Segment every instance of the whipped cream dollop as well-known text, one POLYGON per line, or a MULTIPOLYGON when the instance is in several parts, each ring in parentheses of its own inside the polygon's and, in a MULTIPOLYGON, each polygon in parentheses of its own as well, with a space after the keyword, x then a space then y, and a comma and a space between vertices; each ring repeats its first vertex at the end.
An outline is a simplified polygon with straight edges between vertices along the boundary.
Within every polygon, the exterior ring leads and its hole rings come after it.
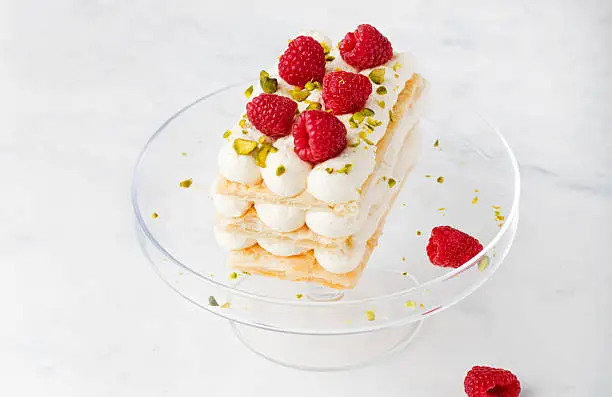
POLYGON ((284 205, 259 203, 255 205, 258 218, 267 226, 274 230, 281 232, 290 232, 298 229, 305 224, 306 211, 302 209, 284 205))
POLYGON ((218 194, 214 194, 213 199, 214 205, 217 212, 221 215, 227 217, 240 217, 251 207, 252 203, 246 200, 229 196, 218 194))
POLYGON ((330 211, 313 209, 307 211, 305 221, 310 230, 320 235, 331 238, 347 237, 355 233, 359 230, 361 217, 360 214, 350 214, 342 216, 337 215, 330 211))
POLYGON ((214 235, 217 242, 220 246, 226 249, 231 250, 237 250, 246 248, 255 244, 257 241, 241 233, 234 233, 225 231, 215 226, 214 229, 214 235))
POLYGON ((294 150, 293 140, 293 136, 286 136, 275 141, 273 145, 277 150, 268 154, 266 161, 266 167, 261 169, 261 173, 264 182, 267 188, 278 195, 284 197, 293 197, 303 192, 306 188, 306 181, 312 167, 309 163, 305 162, 298 157, 294 150))
POLYGON ((337 250, 318 248, 314 249, 314 256, 317 261, 323 268, 332 273, 339 274, 347 273, 355 269, 360 263, 364 255, 366 246, 364 244, 357 247, 355 246, 347 250, 337 250))
POLYGON ((233 144, 234 139, 229 139, 221 148, 218 155, 218 164, 221 175, 228 180, 248 185, 255 185, 261 182, 262 179, 259 166, 258 168, 253 157, 249 155, 238 155, 234 149, 233 144))
POLYGON ((281 256, 292 256, 300 254, 305 252, 309 249, 298 246, 295 242, 291 241, 284 241, 262 238, 258 238, 257 241, 260 246, 267 251, 274 255, 281 256))

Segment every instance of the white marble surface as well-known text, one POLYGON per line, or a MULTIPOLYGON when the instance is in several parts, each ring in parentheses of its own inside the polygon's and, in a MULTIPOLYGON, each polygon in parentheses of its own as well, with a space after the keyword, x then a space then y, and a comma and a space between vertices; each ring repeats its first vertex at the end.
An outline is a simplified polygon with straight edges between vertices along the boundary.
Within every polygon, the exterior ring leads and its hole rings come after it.
POLYGON ((308 2, 306 7, 277 2, 194 1, 17 0, 0 2, 0 240, 2 271, 0 278, 0 396, 461 396, 464 371, 478 363, 512 368, 522 380, 526 396, 603 396, 612 394, 612 259, 609 251, 612 240, 612 55, 612 4, 608 1, 465 1, 345 2, 308 2), (505 264, 486 285, 454 308, 430 319, 416 342, 406 352, 375 366, 346 373, 316 374, 284 369, 254 356, 235 339, 224 322, 200 311, 164 286, 146 262, 135 242, 129 197, 130 173, 139 150, 155 128, 176 110, 202 94, 243 77, 276 56, 288 33, 317 26, 337 36, 365 20, 390 33, 396 47, 412 49, 421 59, 430 81, 447 86, 491 116, 506 134, 522 165, 523 187, 521 223, 516 243, 505 264))

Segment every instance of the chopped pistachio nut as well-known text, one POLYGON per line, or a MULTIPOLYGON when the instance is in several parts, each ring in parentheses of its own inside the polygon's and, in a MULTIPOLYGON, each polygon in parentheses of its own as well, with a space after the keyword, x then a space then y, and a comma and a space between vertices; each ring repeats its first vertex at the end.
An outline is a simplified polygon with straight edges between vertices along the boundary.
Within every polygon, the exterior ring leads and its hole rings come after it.
POLYGON ((297 295, 296 293, 296 297, 297 299, 301 299, 303 298, 303 294, 299 293, 297 295))
POLYGON ((286 169, 285 169, 284 165, 279 165, 276 170, 276 176, 280 176, 285 173, 286 169))
POLYGON ((359 195, 363 194, 362 193, 362 189, 359 188, 357 189, 356 190, 359 195))
POLYGON ((279 151, 278 150, 276 147, 272 146, 271 145, 270 151, 271 153, 275 153, 279 151))
POLYGON ((474 189, 474 192, 477 193, 480 191, 478 189, 474 189))
POLYGON ((402 257, 402 262, 405 262, 406 261, 406 257, 402 257))
POLYGON ((232 272, 229 276, 230 279, 237 279, 238 276, 236 272, 232 272))
POLYGON ((307 110, 320 110, 322 109, 322 105, 320 103, 316 102, 310 102, 306 109, 307 110))
POLYGON ((394 73, 394 76, 396 79, 399 78, 399 74, 398 73, 394 73))
POLYGON ((368 76, 372 82, 379 85, 383 83, 384 82, 385 70, 384 68, 378 68, 371 71, 368 76))
POLYGON ((256 153, 255 152, 254 158, 256 165, 262 168, 266 168, 266 160, 269 153, 271 150, 272 146, 273 145, 264 143, 259 148, 256 153))
POLYGON ((186 152, 182 152, 181 155, 183 156, 187 156, 187 153, 186 152))
POLYGON ((420 306, 419 307, 423 309, 425 309, 425 305, 422 303, 418 305, 420 306))
POLYGON ((444 178, 445 177, 441 176, 439 177, 438 177, 436 181, 439 183, 444 183, 444 178))
POLYGON ((361 112, 364 116, 369 117, 374 116, 375 114, 375 113, 372 109, 368 108, 365 108, 361 110, 361 112))
POLYGON ((489 266, 490 261, 489 257, 485 255, 485 256, 481 257, 483 258, 479 261, 478 266, 478 270, 482 272, 483 271, 489 266))
POLYGON ((361 131, 359 134, 360 138, 369 145, 374 145, 374 142, 373 142, 367 138, 367 133, 365 131, 361 131))
POLYGON ((349 142, 348 142, 347 146, 353 148, 359 146, 360 142, 360 140, 355 140, 357 141, 349 142))
POLYGON ((343 168, 336 170, 337 173, 348 174, 352 168, 353 165, 349 163, 346 163, 343 168))
POLYGON ((155 219, 157 219, 159 216, 157 212, 153 212, 152 214, 152 218, 155 219))
POLYGON ((248 131, 243 129, 242 131, 241 131, 243 135, 248 135, 248 131))
POLYGON ((388 115, 389 113, 389 118, 390 122, 393 122, 393 114, 392 110, 389 110, 388 115))
POLYGON ((334 171, 335 170, 331 167, 327 167, 326 169, 325 167, 325 171, 329 174, 332 174, 334 171))
POLYGON ((234 140, 233 147, 237 154, 240 155, 248 155, 254 151, 257 147, 257 142, 250 140, 248 140, 239 138, 234 140))
POLYGON ((310 94, 311 93, 307 90, 301 90, 297 87, 293 88, 295 89, 289 90, 289 93, 294 100, 298 102, 301 102, 307 99, 310 94))
POLYGON ((472 204, 476 204, 478 202, 478 198, 476 195, 472 200, 472 204))
POLYGON ((265 136, 261 136, 258 140, 258 141, 260 144, 264 144, 266 141, 266 140, 265 136))
POLYGON ((501 208, 501 207, 497 205, 493 205, 492 208, 498 210, 502 209, 501 208))
POLYGON ((427 178, 431 178, 431 175, 430 174, 426 174, 425 177, 427 178))
POLYGON ((250 98, 253 92, 254 87, 253 86, 252 84, 251 86, 250 86, 246 89, 244 93, 247 98, 250 98))
POLYGON ((264 70, 263 69, 260 73, 260 83, 262 90, 266 93, 267 93, 271 94, 276 92, 278 88, 278 84, 277 79, 273 78, 270 78, 268 73, 264 70))
POLYGON ((245 119, 241 119, 238 124, 239 124, 239 126, 243 129, 244 129, 246 125, 246 121, 245 119))
POLYGON ((376 89, 376 93, 380 95, 384 95, 387 94, 387 88, 385 86, 381 86, 376 89))
POLYGON ((316 89, 322 89, 322 86, 320 82, 316 81, 310 81, 305 84, 304 88, 309 91, 312 91, 316 89))
POLYGON ((365 314, 368 321, 374 321, 375 319, 375 312, 372 310, 367 310, 365 314))
POLYGON ((220 308, 225 309, 231 308, 229 307, 231 306, 230 302, 228 302, 224 303, 224 304, 220 306, 220 308))
POLYGON ((223 138, 228 138, 232 133, 232 131, 228 130, 226 130, 223 135, 223 138))
POLYGON ((422 234, 423 233, 419 230, 417 230, 416 233, 417 236, 421 236, 422 234))
POLYGON ((368 123, 369 124, 365 124, 364 126, 368 131, 369 129, 369 133, 370 133, 374 131, 374 127, 368 123))
POLYGON ((392 178, 389 178, 388 180, 388 184, 389 188, 393 188, 396 184, 396 180, 392 178))
POLYGON ((365 116, 361 111, 359 112, 354 113, 352 117, 353 121, 359 124, 360 123, 364 120, 365 116))
POLYGON ((401 64, 398 62, 396 62, 393 66, 392 68, 394 72, 396 72, 401 68, 401 64))
POLYGON ((433 145, 433 147, 437 148, 439 145, 439 139, 436 139, 436 140, 433 145))
POLYGON ((413 309, 415 309, 417 306, 416 302, 412 300, 409 300, 405 302, 405 307, 413 309))
POLYGON ((380 100, 382 101, 377 101, 378 106, 383 109, 385 108, 386 104, 384 100, 380 100))
POLYGON ((402 272, 403 277, 404 276, 408 276, 408 272, 402 272))
POLYGON ((382 121, 377 120, 372 117, 367 117, 367 124, 374 127, 382 125, 382 121))
POLYGON ((325 58, 325 59, 327 62, 331 62, 331 61, 335 60, 335 57, 331 55, 327 55, 325 58))
POLYGON ((210 306, 219 306, 218 302, 217 301, 214 296, 210 295, 208 301, 210 306))
POLYGON ((358 128, 358 125, 354 120, 352 116, 349 120, 349 124, 351 127, 352 128, 358 128))
POLYGON ((189 178, 189 179, 181 181, 179 184, 180 187, 184 188, 188 188, 192 185, 193 181, 192 178, 189 178))
POLYGON ((320 42, 321 45, 324 51, 324 54, 328 54, 331 50, 331 49, 328 44, 324 42, 320 42))

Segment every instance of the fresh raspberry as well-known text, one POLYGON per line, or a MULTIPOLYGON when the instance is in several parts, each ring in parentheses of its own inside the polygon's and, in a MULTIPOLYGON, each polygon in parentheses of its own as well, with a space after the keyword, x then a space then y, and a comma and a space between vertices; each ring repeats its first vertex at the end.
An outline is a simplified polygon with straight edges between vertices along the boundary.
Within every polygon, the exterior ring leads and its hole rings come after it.
POLYGON ((360 70, 371 68, 381 65, 389 61, 393 55, 393 50, 390 41, 375 28, 368 24, 363 24, 358 26, 354 32, 347 33, 339 45, 340 54, 346 63, 360 70))
POLYGON ((521 390, 520 382, 514 374, 507 370, 481 366, 474 366, 467 374, 464 381, 464 388, 468 397, 518 397, 521 390))
POLYGON ((262 133, 272 138, 279 138, 287 135, 291 132, 291 127, 297 108, 297 103, 289 98, 278 95, 262 93, 246 104, 247 116, 250 122, 262 133))
POLYGON ((368 98, 372 91, 372 85, 368 77, 360 74, 343 71, 329 72, 323 80, 323 85, 322 96, 326 109, 331 109, 332 113, 338 115, 357 112, 361 110, 365 105, 368 98))
POLYGON ((347 134, 346 127, 338 118, 331 114, 321 110, 309 110, 302 113, 298 116, 293 127, 294 145, 295 152, 302 160, 316 164, 337 156, 344 150, 347 144, 347 134))
POLYGON ((426 250, 431 263, 437 266, 457 268, 478 254, 483 248, 479 241, 473 237, 449 226, 438 226, 432 229, 431 235, 426 250))
POLYGON ((288 47, 280 57, 278 67, 280 77, 290 84, 302 88, 307 82, 312 81, 322 82, 325 72, 325 57, 323 48, 320 43, 310 36, 299 36, 289 43, 288 47))

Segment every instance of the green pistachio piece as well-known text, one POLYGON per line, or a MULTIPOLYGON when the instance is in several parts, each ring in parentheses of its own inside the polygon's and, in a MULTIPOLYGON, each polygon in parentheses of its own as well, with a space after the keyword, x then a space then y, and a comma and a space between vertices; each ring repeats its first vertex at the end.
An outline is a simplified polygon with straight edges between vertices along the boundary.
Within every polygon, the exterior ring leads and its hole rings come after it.
POLYGON ((392 110, 389 110, 389 118, 390 122, 393 122, 393 114, 392 110))
POLYGON ((381 86, 376 89, 376 93, 380 95, 384 95, 388 92, 386 87, 385 86, 381 86))
POLYGON ((238 124, 240 124, 238 125, 242 128, 245 128, 246 122, 246 120, 245 119, 241 119, 238 124))
POLYGON ((367 134, 365 131, 361 131, 359 134, 360 138, 369 145, 375 145, 373 144, 375 143, 368 139, 367 134))
POLYGON ((388 184, 389 188, 393 188, 396 184, 397 183, 395 179, 391 178, 388 179, 388 184))
POLYGON ((360 142, 360 140, 358 140, 354 142, 350 142, 346 145, 352 148, 355 147, 359 146, 360 142))
POLYGON ((374 127, 369 124, 365 124, 364 127, 368 129, 370 133, 374 131, 374 127))
POLYGON ((358 125, 354 120, 352 116, 349 120, 349 124, 351 127, 352 128, 358 128, 358 125))
POLYGON ((353 165, 349 163, 346 163, 343 168, 336 170, 337 173, 346 174, 348 174, 352 168, 353 165))
POLYGON ((184 188, 188 188, 192 185, 193 181, 192 178, 189 178, 189 179, 181 181, 179 184, 180 187, 184 188))
POLYGON ((298 102, 301 102, 307 99, 310 94, 311 93, 307 90, 300 90, 297 86, 293 89, 288 91, 293 99, 298 102))
POLYGON ((322 105, 320 103, 316 102, 312 102, 307 106, 306 110, 318 110, 322 109, 322 105))
POLYGON ((375 312, 372 310, 367 310, 366 313, 366 317, 368 321, 374 321, 375 319, 375 312))
POLYGON ((247 98, 250 98, 253 92, 254 87, 253 86, 252 84, 251 86, 250 86, 246 89, 244 93, 247 98))
POLYGON ((371 71, 368 76, 373 83, 377 84, 381 84, 384 82, 385 70, 384 68, 378 68, 371 71))
POLYGON ((392 68, 394 72, 396 72, 401 68, 401 64, 398 62, 396 62, 393 66, 392 68))
POLYGON ((277 79, 271 78, 270 78, 268 73, 264 70, 263 69, 260 73, 260 84, 263 91, 270 94, 276 92, 278 87, 277 79))
POLYGON ((276 170, 276 176, 280 176, 284 174, 286 170, 284 166, 282 164, 278 166, 276 170))
POLYGON ((374 127, 382 125, 382 121, 377 120, 371 117, 367 117, 367 124, 374 127))
POLYGON ((260 147, 256 153, 255 152, 254 158, 256 165, 262 168, 266 168, 266 160, 269 153, 271 149, 271 144, 267 144, 263 143, 260 147))
POLYGON ((364 120, 365 116, 363 112, 361 111, 362 112, 357 112, 353 114, 352 118, 355 122, 359 124, 360 123, 364 120))
POLYGON ((417 305, 415 301, 411 300, 409 300, 405 302, 405 306, 412 309, 416 308, 417 305))
POLYGON ((230 279, 237 279, 238 276, 236 272, 232 272, 229 276, 230 279))
POLYGON ((310 81, 305 84, 304 88, 309 91, 312 91, 316 89, 322 89, 322 86, 320 82, 316 81, 310 81))
POLYGON ((481 260, 479 262, 477 268, 478 266, 478 270, 482 272, 483 271, 489 266, 490 260, 488 256, 483 256, 481 260))
POLYGON ((233 147, 237 154, 240 155, 247 155, 253 152, 257 147, 257 142, 250 140, 243 139, 237 138, 239 139, 234 140, 233 147))
POLYGON ((248 131, 243 129, 241 132, 243 135, 248 135, 248 131))
POLYGON ((228 130, 226 130, 223 135, 223 138, 228 138, 232 133, 232 131, 228 130))
POLYGON ((275 153, 279 151, 278 150, 276 147, 272 146, 271 145, 270 151, 271 153, 275 153))
POLYGON ((210 306, 219 306, 218 302, 217 301, 214 296, 209 296, 209 300, 208 301, 210 306))
POLYGON ((336 57, 329 55, 328 55, 325 57, 325 61, 330 62, 336 59, 334 58, 336 57))
POLYGON ((329 174, 332 174, 334 171, 335 170, 331 167, 327 167, 326 169, 325 167, 325 171, 329 174))
POLYGON ((384 109, 386 105, 385 102, 386 101, 377 101, 378 106, 383 109, 384 109))
POLYGON ((361 110, 361 112, 364 116, 369 117, 374 116, 375 114, 375 113, 372 109, 366 108, 365 108, 361 110))
POLYGON ((331 50, 331 49, 328 44, 324 42, 320 42, 321 45, 324 51, 324 54, 328 54, 331 50))

